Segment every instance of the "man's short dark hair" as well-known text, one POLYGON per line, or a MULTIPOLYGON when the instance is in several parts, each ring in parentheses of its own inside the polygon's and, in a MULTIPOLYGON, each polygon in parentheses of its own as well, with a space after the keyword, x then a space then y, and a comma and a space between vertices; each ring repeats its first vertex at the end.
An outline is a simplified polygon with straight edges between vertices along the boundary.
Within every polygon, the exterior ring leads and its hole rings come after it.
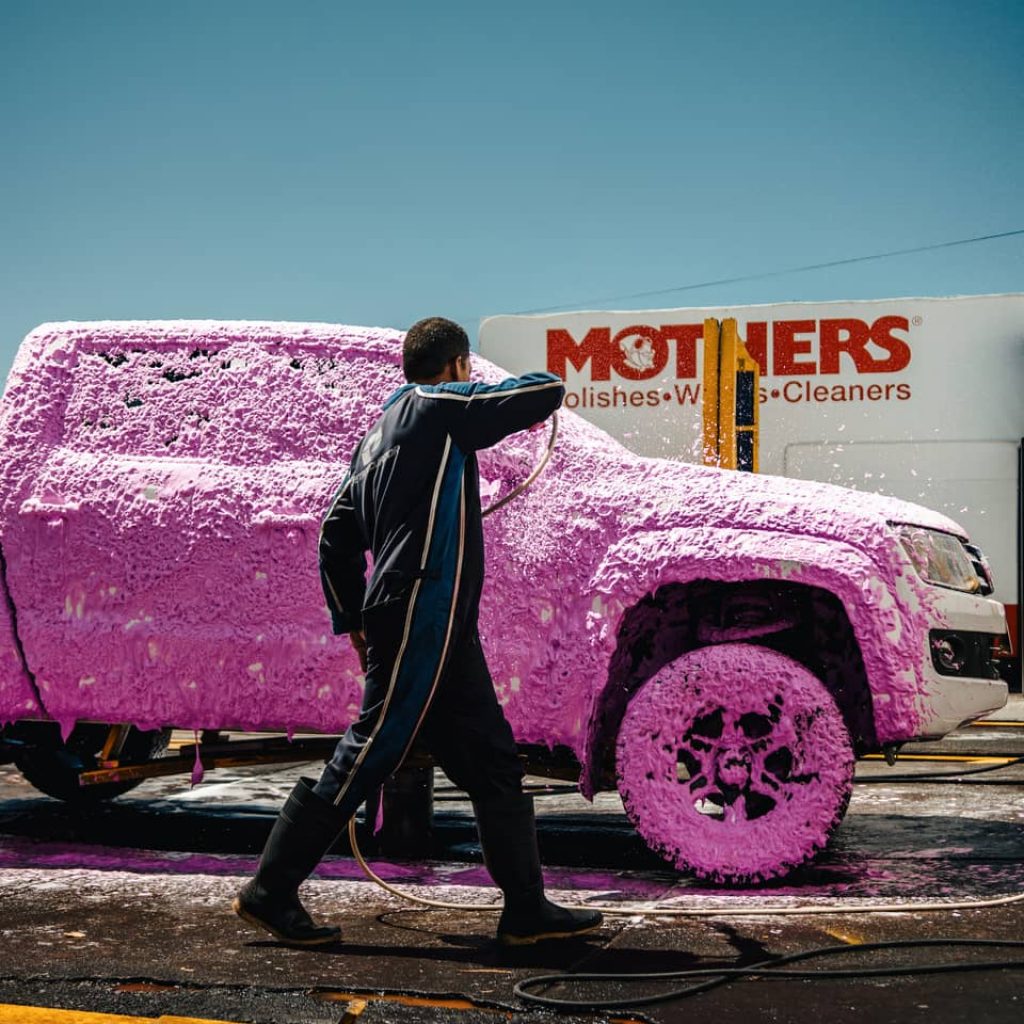
POLYGON ((460 356, 468 355, 470 348, 467 334, 459 324, 441 317, 431 317, 417 322, 408 330, 403 345, 403 371, 407 381, 425 381, 440 375, 450 361, 460 356))

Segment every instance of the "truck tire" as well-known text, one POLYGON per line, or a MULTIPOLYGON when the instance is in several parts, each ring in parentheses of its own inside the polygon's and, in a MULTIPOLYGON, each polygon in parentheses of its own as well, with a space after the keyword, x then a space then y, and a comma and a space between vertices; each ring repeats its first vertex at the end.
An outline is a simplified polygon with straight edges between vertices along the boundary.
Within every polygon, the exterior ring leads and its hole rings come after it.
MULTIPOLYGON (((78 773, 95 768, 110 727, 102 724, 81 724, 74 727, 66 742, 61 740, 59 726, 54 723, 26 723, 15 727, 19 737, 29 745, 15 754, 15 764, 25 779, 41 792, 72 805, 85 806, 115 798, 138 786, 142 780, 105 783, 88 786, 79 786, 78 773)), ((140 763, 160 754, 166 749, 172 730, 141 731, 133 726, 123 747, 119 760, 125 763, 140 763)))
POLYGON ((634 695, 622 720, 617 743, 618 786, 628 817, 650 847, 674 865, 701 878, 727 884, 749 884, 783 876, 815 857, 826 845, 844 815, 851 793, 855 757, 844 721, 831 695, 813 674, 793 660, 773 650, 746 643, 730 643, 690 651, 662 668, 634 695))

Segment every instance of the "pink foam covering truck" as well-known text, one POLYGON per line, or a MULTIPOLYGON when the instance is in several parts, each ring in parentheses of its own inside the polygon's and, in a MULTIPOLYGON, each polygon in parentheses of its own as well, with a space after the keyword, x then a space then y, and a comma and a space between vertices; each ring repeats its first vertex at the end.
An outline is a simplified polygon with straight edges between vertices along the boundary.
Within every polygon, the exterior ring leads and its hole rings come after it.
MULTIPOLYGON (((571 764, 585 796, 617 785, 627 813, 646 842, 673 864, 707 878, 741 883, 782 875, 820 852, 845 813, 856 756, 943 734, 1005 702, 1007 691, 992 663, 1007 628, 984 558, 954 521, 913 504, 808 481, 744 474, 637 456, 571 412, 564 412, 551 464, 527 492, 486 519, 488 575, 480 625, 501 703, 532 765, 571 764)), ((316 569, 319 522, 357 441, 402 379, 397 332, 329 325, 176 321, 47 324, 32 332, 18 353, 0 405, 0 716, 6 748, 29 780, 47 793, 74 800, 118 795, 130 782, 78 787, 117 726, 119 764, 147 762, 162 749, 170 729, 338 734, 357 713, 363 678, 347 639, 333 636, 316 569)), ((480 455, 483 490, 494 501, 526 477, 543 452, 543 435, 525 432, 480 455)), ((504 374, 480 359, 475 372, 490 381, 504 374)))

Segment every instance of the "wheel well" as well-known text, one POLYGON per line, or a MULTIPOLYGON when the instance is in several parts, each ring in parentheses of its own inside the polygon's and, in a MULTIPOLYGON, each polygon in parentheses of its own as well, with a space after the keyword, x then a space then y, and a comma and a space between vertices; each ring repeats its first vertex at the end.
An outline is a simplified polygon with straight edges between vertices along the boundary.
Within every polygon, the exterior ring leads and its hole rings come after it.
POLYGON ((826 590, 802 584, 770 580, 729 583, 701 580, 685 584, 668 584, 647 595, 623 615, 606 686, 600 699, 591 746, 588 772, 593 789, 614 788, 614 747, 619 725, 632 694, 665 665, 689 650, 721 642, 751 641, 783 653, 797 661, 819 678, 837 701, 857 755, 877 748, 870 690, 859 647, 842 603, 826 590))

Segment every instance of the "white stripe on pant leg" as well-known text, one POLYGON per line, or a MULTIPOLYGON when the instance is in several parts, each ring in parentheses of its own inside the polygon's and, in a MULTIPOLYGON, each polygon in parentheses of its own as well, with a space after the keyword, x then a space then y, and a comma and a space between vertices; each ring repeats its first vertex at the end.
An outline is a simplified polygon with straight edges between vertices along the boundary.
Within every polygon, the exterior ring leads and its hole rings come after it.
POLYGON ((429 709, 442 673, 450 644, 458 598, 464 554, 465 520, 465 478, 464 473, 460 485, 460 521, 459 542, 455 576, 445 640, 435 673, 430 692, 424 705, 416 725, 398 763, 399 767, 403 763, 409 752, 429 709))

